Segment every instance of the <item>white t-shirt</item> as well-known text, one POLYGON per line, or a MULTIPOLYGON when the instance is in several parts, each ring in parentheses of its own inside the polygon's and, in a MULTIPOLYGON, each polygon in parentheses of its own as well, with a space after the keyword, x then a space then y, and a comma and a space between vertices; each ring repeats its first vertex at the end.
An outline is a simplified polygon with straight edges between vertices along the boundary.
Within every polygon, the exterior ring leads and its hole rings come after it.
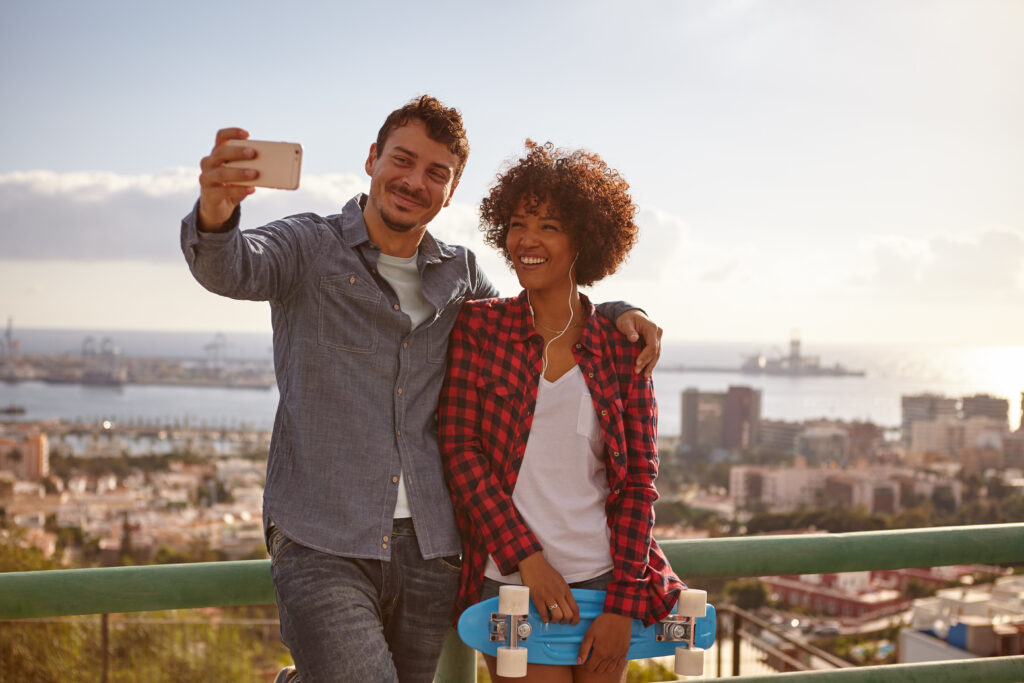
MULTIPOLYGON (((414 329, 434 316, 437 311, 423 295, 421 278, 418 268, 416 255, 406 258, 379 253, 377 267, 379 274, 391 285, 399 299, 400 309, 411 319, 411 329, 414 329)), ((412 517, 403 478, 399 476, 398 497, 394 513, 394 518, 412 517)))
MULTIPOLYGON (((579 367, 575 367, 553 382, 540 378, 534 417, 512 499, 517 509, 542 546, 544 558, 570 583, 594 578, 612 569, 610 537, 605 510, 609 490, 603 453, 604 447, 593 403, 579 367)), ((505 583, 521 583, 519 572, 502 577, 493 557, 489 557, 484 576, 505 583)))

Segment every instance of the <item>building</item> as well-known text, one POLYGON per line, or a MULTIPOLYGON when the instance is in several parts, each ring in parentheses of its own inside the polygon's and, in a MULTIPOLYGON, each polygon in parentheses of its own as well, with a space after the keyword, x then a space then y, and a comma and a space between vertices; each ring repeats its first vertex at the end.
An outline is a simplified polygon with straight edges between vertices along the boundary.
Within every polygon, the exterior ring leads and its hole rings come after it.
POLYGON ((1003 446, 1004 466, 1008 468, 1020 469, 1024 469, 1024 430, 1019 430, 1003 438, 1003 446))
POLYGON ((761 420, 759 429, 760 435, 760 441, 759 446, 763 449, 780 451, 791 454, 796 453, 796 439, 804 428, 802 423, 777 420, 761 420))
POLYGON ((869 615, 880 616, 905 610, 912 602, 895 589, 878 587, 872 579, 871 572, 858 572, 768 577, 762 579, 772 594, 783 604, 804 609, 812 613, 838 617, 861 618, 869 615))
POLYGON ((761 391, 742 386, 730 386, 726 392, 703 392, 695 388, 687 388, 682 395, 682 429, 681 440, 684 450, 709 453, 718 449, 734 450, 756 447, 759 441, 761 405, 761 391))
POLYGON ((899 663, 912 663, 1024 654, 1024 575, 1013 575, 999 578, 992 584, 939 590, 934 597, 916 600, 913 604, 913 618, 910 626, 901 630, 899 638, 899 663))
POLYGON ((49 476, 49 445, 47 435, 43 433, 27 435, 22 439, 0 438, 0 471, 6 471, 12 473, 17 479, 25 481, 39 481, 49 476))
POLYGON ((933 394, 901 396, 902 419, 901 424, 903 441, 905 446, 911 446, 912 425, 916 422, 925 422, 937 420, 943 418, 956 418, 958 414, 956 399, 933 394))
POLYGON ((958 480, 927 473, 918 473, 911 469, 886 466, 839 469, 827 467, 777 467, 737 465, 731 468, 729 494, 736 510, 748 510, 759 508, 774 512, 789 512, 802 506, 816 508, 827 504, 848 507, 861 507, 873 514, 891 514, 915 505, 923 498, 948 501, 950 505, 959 506, 962 500, 962 483, 958 480))
POLYGON ((844 467, 848 462, 850 449, 847 430, 835 424, 821 424, 806 427, 796 438, 796 453, 804 458, 809 465, 820 465, 837 464, 844 467))
MULTIPOLYGON (((986 416, 976 415, 963 419, 945 417, 929 422, 916 421, 911 423, 909 451, 912 454, 932 454, 945 456, 954 461, 961 461, 964 453, 974 451, 988 451, 997 453, 1001 462, 1004 449, 1004 442, 1009 434, 1008 421, 986 416)), ((995 467, 1003 466, 1000 461, 995 467)))
POLYGON ((999 421, 1008 428, 1009 400, 982 394, 961 398, 961 414, 964 419, 969 419, 973 417, 985 417, 999 421))

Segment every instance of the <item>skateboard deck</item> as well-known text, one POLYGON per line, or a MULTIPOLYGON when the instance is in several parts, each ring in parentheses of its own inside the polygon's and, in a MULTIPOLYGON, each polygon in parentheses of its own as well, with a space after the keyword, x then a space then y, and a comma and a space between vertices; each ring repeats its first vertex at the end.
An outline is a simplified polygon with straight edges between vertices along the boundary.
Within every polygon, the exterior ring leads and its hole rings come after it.
MULTIPOLYGON (((527 649, 527 662, 532 664, 575 665, 583 637, 595 618, 604 611, 605 591, 573 589, 572 593, 579 607, 580 619, 579 624, 543 623, 531 601, 525 621, 529 628, 519 627, 512 645, 527 649)), ((627 660, 675 655, 678 647, 689 648, 689 634, 693 629, 693 648, 706 649, 713 644, 716 632, 716 613, 713 605, 707 604, 705 617, 671 617, 647 627, 634 618, 627 660)), ((508 617, 499 613, 499 598, 495 597, 475 604, 465 610, 458 621, 458 635, 467 645, 486 654, 497 656, 498 648, 510 646, 508 617)), ((672 615, 676 615, 678 604, 672 608, 672 615)))

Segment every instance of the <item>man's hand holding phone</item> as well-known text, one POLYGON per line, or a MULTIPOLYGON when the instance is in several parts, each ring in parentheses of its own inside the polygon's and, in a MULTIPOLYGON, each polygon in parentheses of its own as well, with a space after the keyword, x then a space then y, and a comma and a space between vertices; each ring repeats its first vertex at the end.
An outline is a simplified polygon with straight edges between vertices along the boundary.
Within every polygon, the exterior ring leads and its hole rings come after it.
POLYGON ((249 133, 242 128, 226 128, 218 131, 214 148, 201 162, 199 216, 200 230, 212 232, 221 231, 238 205, 259 186, 292 189, 298 188, 302 151, 301 146, 294 143, 283 143, 248 140, 249 133))

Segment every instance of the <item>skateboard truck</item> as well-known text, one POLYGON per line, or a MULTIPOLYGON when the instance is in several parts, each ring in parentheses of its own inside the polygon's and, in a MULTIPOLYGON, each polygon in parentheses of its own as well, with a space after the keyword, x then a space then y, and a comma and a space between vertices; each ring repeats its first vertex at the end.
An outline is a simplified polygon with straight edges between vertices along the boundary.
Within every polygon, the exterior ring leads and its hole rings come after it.
POLYGON ((670 614, 656 624, 656 640, 659 642, 686 642, 693 648, 692 628, 691 627, 692 618, 681 616, 677 614, 670 614))
POLYGON ((515 647, 518 641, 525 641, 533 631, 526 615, 512 615, 496 612, 490 614, 489 629, 489 637, 492 642, 501 642, 508 641, 510 646, 515 647))
POLYGON ((496 673, 503 677, 522 677, 526 675, 528 651, 519 646, 519 641, 527 639, 533 630, 527 621, 529 609, 529 589, 524 586, 500 586, 498 612, 491 614, 490 627, 490 638, 493 642, 498 640, 508 643, 498 647, 496 655, 496 673))
POLYGON ((676 648, 674 667, 675 673, 688 676, 702 676, 704 650, 696 646, 694 623, 696 619, 705 617, 707 608, 707 591, 688 589, 681 592, 677 604, 677 613, 668 615, 657 624, 656 639, 660 642, 670 641, 685 644, 676 648))

